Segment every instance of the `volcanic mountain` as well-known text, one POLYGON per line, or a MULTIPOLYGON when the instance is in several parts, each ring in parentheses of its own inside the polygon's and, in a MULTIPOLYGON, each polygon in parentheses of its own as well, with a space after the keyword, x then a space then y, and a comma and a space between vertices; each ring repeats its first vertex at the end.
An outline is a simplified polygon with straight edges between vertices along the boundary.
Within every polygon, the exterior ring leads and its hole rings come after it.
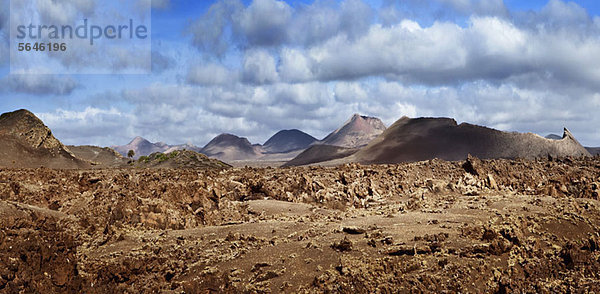
POLYGON ((330 145, 348 148, 359 148, 367 145, 372 140, 385 131, 386 127, 380 119, 366 116, 362 116, 358 114, 354 114, 345 124, 317 143, 315 144, 330 145))
MULTIPOLYGON (((481 158, 525 158, 529 159, 551 155, 556 157, 571 156, 590 156, 589 152, 579 143, 569 131, 565 128, 563 137, 559 140, 547 139, 531 133, 504 132, 485 127, 464 123, 458 125, 455 120, 448 118, 421 118, 411 119, 406 116, 397 121, 368 145, 352 155, 341 159, 331 159, 323 164, 332 165, 353 162, 367 164, 385 164, 428 160, 436 158, 453 161, 466 159, 469 154, 481 158)), ((299 162, 307 162, 311 161, 298 156, 294 161, 299 162)))
POLYGON ((246 138, 242 138, 231 134, 221 134, 209 142, 200 152, 210 157, 214 157, 224 161, 247 160, 254 159, 260 156, 261 152, 261 148, 260 145, 252 145, 246 138))
POLYGON ((561 140, 547 139, 531 133, 504 132, 489 128, 466 123, 458 125, 455 120, 447 118, 423 118, 411 119, 407 117, 402 117, 380 136, 366 147, 351 156, 351 160, 362 163, 394 163, 426 160, 436 158, 447 160, 461 160, 466 158, 468 154, 481 158, 525 158, 529 159, 551 155, 556 157, 571 156, 586 156, 590 155, 566 128, 561 140))
POLYGON ((23 109, 8 113, 5 113, 0 116, 0 166, 5 167, 34 168, 42 166, 52 168, 86 168, 90 166, 88 163, 75 157, 62 143, 53 136, 51 130, 38 118, 32 113, 23 109))
POLYGON ((278 132, 265 142, 263 146, 263 150, 267 153, 284 153, 297 150, 306 149, 312 144, 317 141, 317 139, 297 129, 291 130, 283 130, 278 132))

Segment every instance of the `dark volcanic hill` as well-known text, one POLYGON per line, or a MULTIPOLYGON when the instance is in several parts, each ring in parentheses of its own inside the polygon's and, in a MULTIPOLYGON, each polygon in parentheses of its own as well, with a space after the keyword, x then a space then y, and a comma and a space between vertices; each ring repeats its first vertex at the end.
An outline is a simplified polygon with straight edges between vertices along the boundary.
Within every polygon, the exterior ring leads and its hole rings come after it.
POLYGON ((278 132, 265 142, 263 146, 263 150, 268 153, 283 153, 308 148, 312 144, 317 141, 317 139, 297 129, 291 130, 283 130, 278 132))
MULTIPOLYGON (((464 123, 458 125, 455 120, 448 118, 423 118, 411 119, 406 116, 397 121, 368 145, 348 157, 336 159, 337 155, 332 157, 311 155, 314 158, 308 158, 305 153, 286 164, 295 163, 309 164, 320 162, 327 165, 334 165, 352 162, 367 164, 384 164, 427 160, 437 158, 450 161, 463 160, 470 154, 480 158, 533 158, 551 156, 559 157, 568 156, 590 156, 589 152, 582 146, 566 128, 561 139, 547 139, 531 133, 504 132, 485 127, 464 123)), ((325 150, 323 154, 328 155, 325 150)))
POLYGON ((247 160, 257 158, 261 153, 260 146, 252 145, 246 138, 242 138, 231 134, 221 134, 209 142, 200 152, 207 155, 207 156, 216 158, 224 161, 247 160))
POLYGON ((447 118, 422 118, 412 119, 403 117, 392 125, 381 135, 367 146, 350 157, 350 161, 364 163, 394 163, 426 160, 436 158, 447 160, 461 160, 466 158, 468 154, 481 158, 529 158, 544 157, 549 155, 558 157, 565 156, 587 156, 591 155, 579 143, 567 129, 564 130, 563 138, 559 140, 547 139, 531 133, 504 132, 485 127, 464 123, 457 125, 455 120, 447 118))
POLYGON ((75 157, 62 143, 53 136, 51 130, 38 118, 32 113, 23 109, 8 113, 5 113, 0 116, 0 166, 5 167, 30 168, 34 168, 42 166, 52 168, 86 168, 90 166, 88 163, 75 157))
POLYGON ((362 116, 358 114, 354 114, 344 125, 330 134, 322 140, 318 142, 318 144, 329 145, 350 148, 358 148, 367 145, 372 140, 382 133, 386 128, 382 121, 380 119, 372 117, 362 116))

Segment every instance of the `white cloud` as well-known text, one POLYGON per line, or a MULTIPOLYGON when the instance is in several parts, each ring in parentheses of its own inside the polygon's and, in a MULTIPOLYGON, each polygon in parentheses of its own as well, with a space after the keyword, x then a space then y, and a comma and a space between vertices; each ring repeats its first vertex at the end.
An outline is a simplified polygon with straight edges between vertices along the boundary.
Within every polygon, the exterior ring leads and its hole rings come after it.
POLYGON ((42 121, 51 128, 55 136, 65 144, 93 144, 101 146, 110 145, 109 142, 129 140, 134 132, 132 126, 132 122, 136 119, 130 114, 126 114, 115 108, 104 109, 88 107, 80 111, 66 110, 59 108, 52 112, 35 113, 42 121))
POLYGON ((37 95, 69 95, 79 86, 77 81, 70 77, 65 77, 50 75, 9 75, 0 80, 0 86, 15 93, 19 93, 37 95))
MULTIPOLYGON (((239 0, 223 0, 211 5, 209 11, 189 27, 193 42, 188 47, 179 49, 201 54, 168 55, 178 58, 180 78, 148 85, 139 82, 113 98, 123 105, 114 114, 108 103, 97 114, 87 109, 78 112, 85 113, 82 117, 55 112, 84 130, 107 134, 100 138, 92 133, 77 133, 81 138, 118 144, 124 143, 136 135, 172 143, 192 142, 201 146, 220 133, 227 132, 247 137, 253 142, 261 142, 280 129, 299 128, 317 137, 323 137, 357 112, 382 118, 388 126, 402 116, 442 116, 510 131, 532 131, 540 134, 559 133, 565 125, 585 144, 598 144, 600 119, 597 115, 600 87, 600 18, 591 19, 587 12, 574 3, 552 0, 541 10, 524 13, 507 11, 501 0, 440 0, 427 2, 408 0, 401 3, 448 9, 450 15, 433 22, 423 21, 397 9, 373 19, 373 9, 362 0, 316 1, 311 4, 288 4, 272 0, 254 0, 247 7, 239 0), (83 124, 83 119, 91 119, 96 129, 83 124), (126 126, 125 132, 119 132, 116 126, 126 126)), ((70 125, 53 120, 65 137, 70 125)), ((59 87, 45 92, 70 93, 69 87, 59 87)), ((398 8, 400 2, 390 0, 392 7, 398 8)))
POLYGON ((235 71, 230 70, 223 66, 219 64, 213 63, 207 64, 194 66, 189 69, 187 77, 187 81, 192 84, 203 85, 231 85, 237 83, 239 80, 239 73, 235 71))
POLYGON ((276 62, 273 56, 263 49, 257 49, 246 52, 244 59, 243 66, 242 77, 244 81, 251 83, 263 84, 268 83, 274 83, 279 79, 276 67, 276 62))
POLYGON ((363 89, 359 83, 339 82, 335 86, 335 97, 337 101, 346 102, 363 101, 368 99, 368 93, 363 89))
POLYGON ((268 46, 280 44, 287 39, 287 33, 286 29, 290 21, 292 14, 292 9, 286 2, 274 0, 254 0, 249 7, 235 17, 236 27, 248 41, 250 45, 268 46))
POLYGON ((188 29, 193 38, 193 43, 204 53, 221 56, 231 49, 239 47, 277 47, 291 45, 298 45, 302 46, 320 43, 337 35, 342 34, 352 39, 367 32, 375 13, 372 8, 361 0, 347 0, 337 3, 326 1, 316 1, 309 5, 300 4, 293 8, 284 1, 270 0, 253 0, 247 8, 238 0, 223 0, 217 2, 210 7, 206 13, 192 23, 188 29))
POLYGON ((63 0, 59 1, 49 0, 35 0, 39 11, 41 19, 44 23, 57 24, 62 24, 73 23, 80 14, 88 16, 94 13, 96 5, 95 0, 63 0))
POLYGON ((311 80, 313 78, 313 74, 311 69, 311 65, 308 57, 299 50, 296 49, 284 48, 280 54, 281 61, 278 70, 282 78, 287 81, 294 82, 302 82, 311 80))

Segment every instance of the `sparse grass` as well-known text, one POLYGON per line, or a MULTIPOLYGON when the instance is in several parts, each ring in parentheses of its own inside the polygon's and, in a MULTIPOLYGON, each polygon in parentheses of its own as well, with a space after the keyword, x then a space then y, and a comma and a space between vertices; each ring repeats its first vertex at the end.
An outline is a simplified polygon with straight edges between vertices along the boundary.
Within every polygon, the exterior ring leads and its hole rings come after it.
POLYGON ((139 162, 144 163, 148 163, 150 160, 151 159, 147 156, 141 156, 138 160, 139 162))
POLYGON ((156 154, 154 158, 153 159, 157 160, 159 164, 160 163, 161 163, 168 160, 169 159, 175 158, 179 153, 178 151, 175 151, 167 154, 161 153, 156 154))

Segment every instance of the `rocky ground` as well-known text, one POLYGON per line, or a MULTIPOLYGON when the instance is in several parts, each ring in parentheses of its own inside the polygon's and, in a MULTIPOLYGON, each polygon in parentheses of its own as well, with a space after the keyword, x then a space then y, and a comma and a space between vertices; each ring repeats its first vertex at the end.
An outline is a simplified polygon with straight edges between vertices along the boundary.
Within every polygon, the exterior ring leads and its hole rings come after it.
POLYGON ((500 160, 451 162, 433 161, 397 165, 281 168, 240 168, 223 170, 165 169, 130 169, 98 170, 0 169, 0 292, 76 292, 99 293, 129 292, 244 293, 292 292, 297 293, 494 292, 600 292, 600 156, 592 159, 500 160))

